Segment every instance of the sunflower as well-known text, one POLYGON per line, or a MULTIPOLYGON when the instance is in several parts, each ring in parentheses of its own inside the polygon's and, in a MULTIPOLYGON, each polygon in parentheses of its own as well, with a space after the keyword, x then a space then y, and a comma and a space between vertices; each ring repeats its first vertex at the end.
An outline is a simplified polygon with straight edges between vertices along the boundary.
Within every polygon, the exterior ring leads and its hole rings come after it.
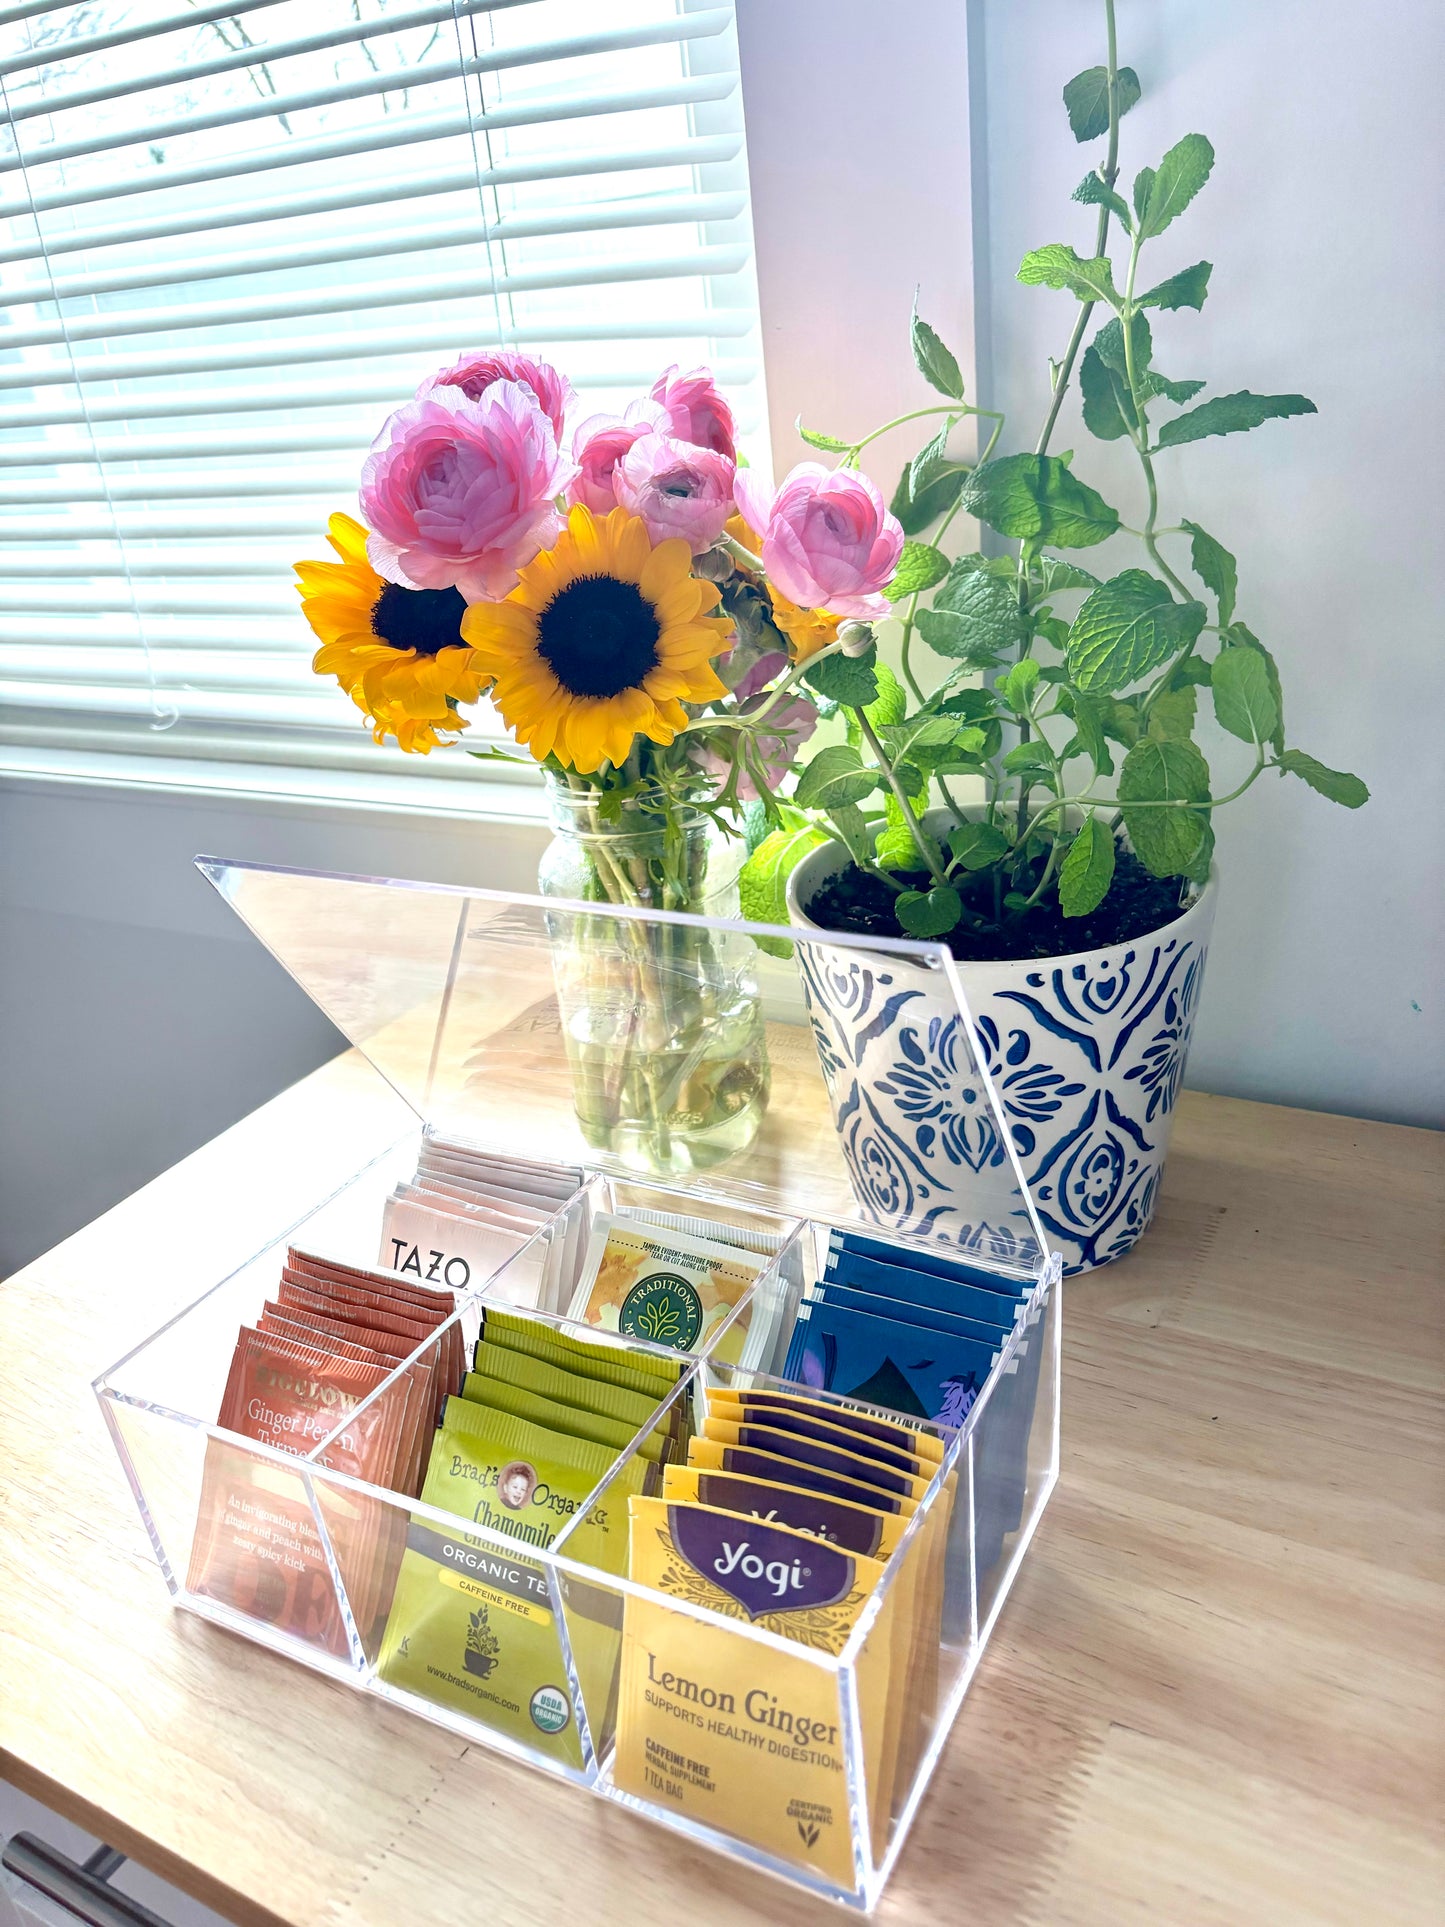
POLYGON ((694 577, 688 543, 672 538, 653 546, 644 521, 619 507, 601 518, 577 504, 556 544, 520 570, 518 587, 502 602, 471 604, 461 627, 481 674, 494 677, 493 698, 506 724, 539 762, 550 756, 581 773, 596 772, 604 762, 623 764, 638 734, 668 745, 689 720, 683 702, 704 703, 727 694, 710 661, 728 646, 732 623, 709 615, 721 596, 717 586, 694 577))
POLYGON ((438 730, 457 731, 468 727, 454 705, 478 701, 485 679, 460 633, 465 604, 457 589, 415 590, 383 580, 370 565, 366 552, 367 531, 349 516, 339 513, 330 516, 327 539, 340 558, 339 563, 310 561, 295 564, 305 617, 322 644, 312 661, 317 674, 333 675, 371 721, 377 743, 393 735, 404 750, 424 753, 457 739, 438 730))
MULTIPOLYGON (((800 663, 836 641, 841 618, 823 611, 803 608, 790 600, 769 580, 765 585, 774 624, 788 640, 794 661, 800 663)), ((755 555, 761 550, 761 538, 740 515, 735 515, 726 523, 726 533, 755 555)))

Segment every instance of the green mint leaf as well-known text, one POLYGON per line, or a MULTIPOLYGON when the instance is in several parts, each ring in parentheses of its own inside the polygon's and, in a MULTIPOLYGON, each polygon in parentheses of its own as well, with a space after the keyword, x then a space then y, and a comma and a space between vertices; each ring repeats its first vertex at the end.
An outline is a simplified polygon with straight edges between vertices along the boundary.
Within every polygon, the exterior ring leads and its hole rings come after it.
POLYGON ((1138 173, 1133 184, 1131 196, 1136 218, 1142 218, 1145 208, 1152 193, 1156 177, 1154 169, 1145 167, 1138 173))
POLYGON ((1068 662, 1075 683, 1082 690, 1104 692, 1123 688, 1195 641, 1208 614, 1202 602, 1176 603, 1165 584, 1142 570, 1130 569, 1106 582, 1085 601, 1069 631, 1068 662))
MULTIPOLYGON (((1033 626, 1036 635, 1042 638, 1061 651, 1066 649, 1070 625, 1067 621, 1049 614, 1037 614, 1033 619, 1033 626)), ((1041 671, 1047 680, 1062 681, 1067 679, 1067 672, 1061 668, 1054 667, 1041 671)))
POLYGON ((885 597, 895 602, 933 587, 947 575, 950 566, 948 558, 940 550, 927 544, 911 540, 904 543, 895 575, 884 589, 885 597))
POLYGON ((1271 697, 1274 701, 1276 716, 1276 728, 1270 740, 1277 756, 1283 754, 1285 745, 1282 689, 1277 665, 1271 653, 1243 623, 1235 622, 1222 631, 1223 642, 1230 647, 1247 647, 1259 653, 1265 663, 1271 697))
POLYGON ((970 823, 961 824, 951 832, 948 838, 948 845, 951 856, 966 870, 974 871, 989 867, 1007 855, 1011 847, 1006 836, 996 827, 981 823, 970 823))
POLYGON ((1209 878, 1215 846, 1215 833, 1211 817, 1204 817, 1203 832, 1198 849, 1190 865, 1183 873, 1189 881, 1202 888, 1209 878))
POLYGON ((955 576, 971 573, 985 574, 1013 585, 1016 581, 1017 567, 1015 559, 1009 556, 989 557, 977 552, 956 557, 951 564, 951 573, 955 576))
POLYGON ((964 508, 1002 534, 1041 546, 1072 548, 1091 546, 1106 539, 1119 528, 1119 515, 1097 492, 1074 477, 1061 458, 1018 453, 975 468, 967 477, 962 494, 964 508))
POLYGON ((1232 621, 1237 591, 1237 567, 1235 557, 1195 522, 1184 519, 1181 526, 1191 534, 1191 561, 1194 572, 1216 598, 1218 607, 1218 620, 1222 629, 1232 621))
POLYGON ((800 415, 795 422, 796 432, 807 445, 826 452, 845 453, 851 448, 852 444, 841 439, 804 427, 800 415))
MULTIPOLYGON (((828 840, 826 832, 811 824, 800 827, 773 831, 761 841, 741 868, 738 880, 740 912, 745 921, 787 925, 786 883, 792 871, 806 854, 828 840)), ((760 938, 759 946, 772 955, 791 956, 793 947, 781 939, 760 938)))
POLYGON ((1010 708, 1018 715, 1025 715, 1029 713, 1033 693, 1039 682, 1040 666, 1032 657, 1026 657, 1015 663, 999 684, 1000 692, 1010 708))
POLYGON ((877 833, 874 853, 875 861, 885 869, 906 873, 926 867, 911 831, 903 821, 894 799, 890 796, 889 800, 896 820, 888 820, 877 833))
POLYGON ((1147 200, 1140 216, 1140 234, 1145 237, 1158 236, 1186 208, 1208 180, 1215 158, 1211 143, 1202 134, 1188 134, 1165 154, 1149 188, 1147 200))
POLYGON ((831 745, 818 752, 801 772, 795 790, 795 800, 802 808, 833 809, 845 803, 856 803, 875 791, 884 779, 877 768, 863 765, 859 751, 850 745, 831 745))
MULTIPOLYGON (((881 661, 874 664, 874 672, 878 688, 878 696, 864 706, 864 713, 875 730, 902 722, 907 710, 907 695, 893 670, 881 661)), ((856 727, 856 719, 849 717, 850 726, 856 727)))
POLYGON ((1004 769, 1011 775, 1049 773, 1051 766, 1035 740, 1015 745, 1004 756, 1002 760, 1004 769))
POLYGON ((873 833, 872 828, 855 803, 843 803, 828 810, 829 820, 838 839, 843 842, 854 862, 861 867, 865 866, 872 856, 873 833))
POLYGON ((910 469, 905 467, 889 506, 908 536, 918 536, 955 504, 962 490, 967 471, 963 467, 946 472, 928 486, 922 495, 915 497, 910 490, 910 469))
POLYGON ((1118 798, 1130 841, 1141 862, 1156 876, 1187 875, 1198 860, 1209 824, 1206 814, 1177 804, 1208 802, 1210 793, 1209 768, 1196 746, 1189 742, 1144 738, 1127 753, 1118 778, 1118 798), (1160 803, 1174 807, 1133 807, 1160 803))
POLYGON ((1061 755, 1061 761, 1070 760, 1072 756, 1082 754, 1088 758, 1099 774, 1111 775, 1114 767, 1105 732, 1105 722, 1108 698, 1091 698, 1083 692, 1070 690, 1066 692, 1060 705, 1073 715, 1076 727, 1076 736, 1061 755))
POLYGON ((1279 757, 1279 768, 1298 776, 1321 795, 1348 808, 1357 809, 1369 800, 1370 793, 1363 780, 1352 774, 1331 769, 1303 751, 1290 748, 1279 757))
POLYGON ((919 627, 925 641, 942 654, 983 664, 993 662, 1000 656, 1014 653, 1027 638, 1027 625, 1012 584, 996 576, 955 565, 935 595, 933 609, 920 612, 919 627))
POLYGON ((853 707, 864 707, 877 699, 880 692, 876 672, 876 645, 870 645, 864 655, 855 658, 840 654, 823 657, 804 671, 803 681, 820 695, 833 702, 853 707))
POLYGON ((1107 895, 1115 870, 1115 841, 1106 825, 1091 812, 1075 836, 1060 867, 1058 888, 1061 912, 1066 917, 1082 917, 1094 911, 1107 895))
POLYGON ((1108 207, 1119 219, 1126 232, 1132 232, 1132 221, 1128 207, 1122 197, 1105 183, 1097 172, 1090 172, 1074 191, 1072 199, 1086 205, 1103 205, 1108 207))
MULTIPOLYGON (((1099 66, 1081 72, 1068 82, 1063 89, 1063 100, 1074 137, 1080 143, 1091 141, 1107 133, 1109 127, 1108 68, 1099 66)), ((1116 95, 1118 116, 1122 119, 1142 95, 1137 75, 1132 68, 1124 67, 1116 70, 1116 95)))
MULTIPOLYGON (((1102 361, 1125 382, 1127 391, 1127 361, 1124 344, 1122 321, 1116 316, 1103 325, 1096 334, 1092 344, 1102 361)), ((1152 334, 1148 317, 1137 312, 1132 319, 1130 330, 1136 376, 1149 368, 1153 351, 1152 334)))
POLYGON ((1080 300, 1089 303, 1102 300, 1117 308, 1120 298, 1113 284, 1111 263, 1106 255, 1082 260, 1071 246, 1055 242, 1033 250, 1025 256, 1017 273, 1017 280, 1026 285, 1042 285, 1071 292, 1080 300))
POLYGON ((1108 441, 1122 438, 1135 426, 1137 419, 1125 378, 1103 360, 1092 343, 1085 351, 1079 366, 1079 380, 1084 424, 1099 439, 1108 441))
POLYGON ((936 885, 926 892, 904 891, 895 899, 894 908, 899 924, 911 936, 924 939, 944 936, 956 926, 962 914, 962 902, 956 890, 946 885, 936 885))
POLYGON ((1211 681, 1215 715, 1220 727, 1248 744, 1266 744, 1272 739, 1279 720, 1263 655, 1246 647, 1222 649, 1212 664, 1211 681))
POLYGON ((1159 449, 1177 446, 1213 435, 1221 435, 1249 430, 1269 420, 1317 413, 1316 405, 1300 394, 1261 396, 1245 390, 1215 398, 1165 424, 1159 431, 1156 444, 1159 449))
POLYGON ((926 752, 951 745, 960 732, 955 718, 921 711, 913 717, 887 727, 879 734, 889 758, 896 766, 906 760, 918 764, 928 761, 926 752))
POLYGON ((1159 394, 1179 405, 1201 392, 1206 383, 1202 380, 1190 379, 1179 381, 1171 380, 1151 368, 1140 379, 1141 392, 1146 400, 1159 394))
POLYGON ((1159 692, 1149 708, 1148 735, 1157 740, 1188 740, 1192 737, 1197 705, 1196 689, 1191 682, 1179 687, 1168 687, 1159 692))
POLYGON ((1202 261, 1178 272, 1136 298, 1139 305, 1167 310, 1186 308, 1200 310, 1206 297, 1213 263, 1202 261))
POLYGON ((972 464, 951 459, 947 452, 947 441, 954 423, 954 418, 948 418, 937 432, 914 457, 910 465, 908 483, 910 494, 916 499, 920 498, 933 483, 953 470, 969 468, 972 464))
POLYGON ((916 366, 936 391, 952 399, 963 399, 964 384, 957 360, 929 324, 919 317, 915 303, 911 319, 911 343, 916 366))
POLYGON ((1040 597, 1044 597, 1067 590, 1098 587, 1100 579, 1070 561, 1042 554, 1033 562, 1031 571, 1036 580, 1040 597))

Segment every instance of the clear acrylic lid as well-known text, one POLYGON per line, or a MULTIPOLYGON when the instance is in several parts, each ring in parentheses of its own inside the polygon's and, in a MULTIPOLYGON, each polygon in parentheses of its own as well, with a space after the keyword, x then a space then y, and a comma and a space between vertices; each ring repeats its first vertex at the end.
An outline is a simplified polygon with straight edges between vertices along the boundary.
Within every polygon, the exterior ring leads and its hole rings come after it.
POLYGON ((196 863, 259 940, 433 1132, 503 1155, 576 1165, 790 1218, 806 1217, 960 1247, 986 1263, 1038 1276, 1047 1248, 950 953, 939 943, 892 942, 504 892, 298 870, 200 856, 196 863))

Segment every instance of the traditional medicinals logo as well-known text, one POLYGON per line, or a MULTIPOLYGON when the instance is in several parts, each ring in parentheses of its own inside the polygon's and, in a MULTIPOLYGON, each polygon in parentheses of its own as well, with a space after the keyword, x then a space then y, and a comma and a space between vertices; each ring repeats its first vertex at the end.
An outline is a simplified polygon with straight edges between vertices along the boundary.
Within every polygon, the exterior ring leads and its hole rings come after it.
POLYGON ((626 1334, 683 1351, 690 1349, 700 1333, 703 1320, 701 1300, 695 1286, 677 1273, 658 1272, 642 1280, 626 1295, 618 1315, 619 1329, 626 1334))

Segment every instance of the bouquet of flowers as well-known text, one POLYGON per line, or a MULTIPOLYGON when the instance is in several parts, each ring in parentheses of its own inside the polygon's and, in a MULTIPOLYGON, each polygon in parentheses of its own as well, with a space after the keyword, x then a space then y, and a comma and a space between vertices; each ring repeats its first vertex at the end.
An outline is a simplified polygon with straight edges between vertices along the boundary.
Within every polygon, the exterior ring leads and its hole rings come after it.
MULTIPOLYGON (((667 370, 619 415, 583 416, 569 381, 553 367, 516 351, 473 354, 431 376, 384 424, 362 468, 359 520, 333 515, 328 536, 338 560, 298 563, 303 611, 320 641, 314 668, 337 679, 383 740, 417 754, 464 743, 468 708, 489 699, 515 743, 470 753, 534 759, 546 773, 558 839, 543 869, 543 892, 561 898, 735 916, 745 825, 752 844, 805 820, 776 794, 802 744, 847 693, 848 673, 874 654, 872 630, 903 547, 903 529, 861 472, 802 463, 773 492, 739 460, 732 411, 707 370, 667 370)), ((641 1169, 678 1173, 732 1154, 756 1132, 767 1096, 767 1064, 750 946, 727 933, 574 918, 554 913, 559 999, 579 1111, 589 1141, 641 1169)))

